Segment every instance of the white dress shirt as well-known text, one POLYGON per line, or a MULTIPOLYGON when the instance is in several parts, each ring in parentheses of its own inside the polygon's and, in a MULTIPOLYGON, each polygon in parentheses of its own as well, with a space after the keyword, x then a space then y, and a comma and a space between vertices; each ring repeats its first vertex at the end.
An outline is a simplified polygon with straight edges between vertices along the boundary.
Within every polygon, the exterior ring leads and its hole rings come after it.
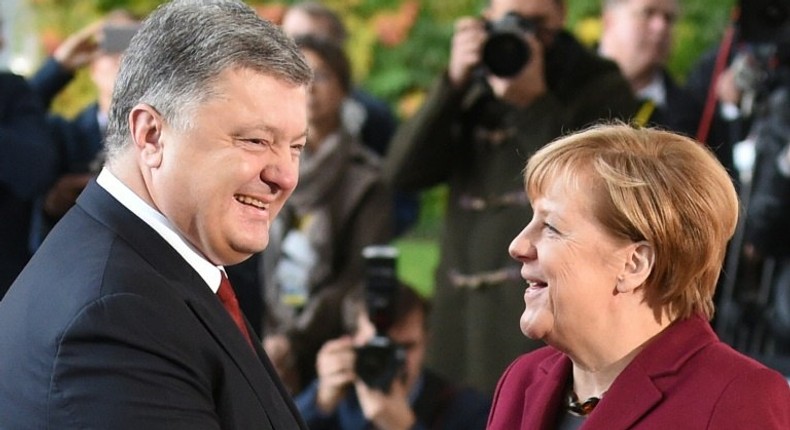
POLYGON ((173 248, 179 253, 189 265, 193 267, 215 294, 218 290, 221 279, 221 271, 225 271, 223 267, 215 265, 209 261, 193 246, 183 237, 166 217, 148 204, 111 173, 108 169, 103 168, 98 176, 97 183, 124 206, 152 228, 173 248))

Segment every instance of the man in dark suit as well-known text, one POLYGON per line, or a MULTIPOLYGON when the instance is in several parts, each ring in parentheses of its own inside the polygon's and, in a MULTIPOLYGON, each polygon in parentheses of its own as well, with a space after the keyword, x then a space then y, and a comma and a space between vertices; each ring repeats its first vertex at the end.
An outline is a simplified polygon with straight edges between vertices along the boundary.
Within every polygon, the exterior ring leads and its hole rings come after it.
POLYGON ((677 84, 666 68, 671 51, 674 28, 680 11, 678 0, 605 0, 603 4, 602 29, 599 52, 603 56, 616 62, 634 92, 644 103, 635 119, 643 124, 657 125, 690 136, 695 135, 702 111, 702 107, 688 91, 677 84))
MULTIPOLYGON (((8 72, 0 72, 0 300, 30 257, 27 245, 27 233, 29 229, 32 203, 36 195, 46 189, 54 178, 55 151, 46 128, 44 110, 23 78, 8 72)), ((3 43, 0 35, 0 50, 3 43)))
POLYGON ((269 225, 297 184, 299 156, 306 140, 306 100, 312 72, 291 40, 239 0, 176 0, 155 10, 134 38, 123 59, 109 116, 106 167, 56 226, 0 304, 0 421, 4 428, 221 429, 296 429, 305 427, 247 321, 242 316, 222 266, 238 263, 267 246, 269 225))

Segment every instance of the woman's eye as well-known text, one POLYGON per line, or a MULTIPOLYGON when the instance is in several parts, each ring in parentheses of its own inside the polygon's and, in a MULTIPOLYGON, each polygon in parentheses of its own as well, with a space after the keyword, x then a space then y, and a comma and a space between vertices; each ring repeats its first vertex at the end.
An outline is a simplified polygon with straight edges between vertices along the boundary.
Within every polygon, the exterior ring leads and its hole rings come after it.
POLYGON ((548 230, 553 233, 557 234, 561 233, 555 227, 548 223, 544 222, 544 228, 548 230))

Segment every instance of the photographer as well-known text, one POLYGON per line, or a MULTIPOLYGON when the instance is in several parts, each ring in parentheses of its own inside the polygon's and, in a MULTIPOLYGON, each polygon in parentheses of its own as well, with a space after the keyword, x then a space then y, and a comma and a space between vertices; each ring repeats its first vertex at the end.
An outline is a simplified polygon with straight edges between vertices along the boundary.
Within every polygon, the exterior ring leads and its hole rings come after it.
POLYGON ((316 364, 318 379, 296 397, 296 404, 311 429, 368 429, 371 425, 378 429, 484 429, 491 401, 472 389, 459 387, 439 377, 423 367, 424 352, 428 339, 427 320, 429 304, 408 286, 400 285, 395 302, 392 325, 387 333, 389 339, 405 350, 405 358, 388 390, 371 388, 358 377, 357 368, 358 347, 367 344, 374 336, 375 330, 364 307, 364 301, 357 297, 349 298, 347 316, 352 335, 328 341, 319 352, 316 364))
POLYGON ((398 128, 386 159, 383 173, 397 189, 407 191, 423 190, 445 183, 450 188, 437 275, 432 326, 437 336, 428 351, 428 363, 451 379, 465 382, 490 393, 506 365, 520 354, 538 345, 525 339, 513 324, 521 313, 523 286, 518 267, 505 252, 512 238, 520 231, 523 221, 531 217, 531 210, 519 178, 526 159, 536 150, 562 134, 610 117, 629 118, 639 106, 615 64, 590 52, 563 28, 566 12, 563 0, 490 0, 482 18, 465 17, 457 20, 447 71, 441 75, 419 112, 398 128), (516 43, 491 44, 505 32, 516 36, 516 43), (500 61, 520 58, 526 62, 510 64, 500 61), (508 76, 498 76, 491 71, 503 69, 508 76))

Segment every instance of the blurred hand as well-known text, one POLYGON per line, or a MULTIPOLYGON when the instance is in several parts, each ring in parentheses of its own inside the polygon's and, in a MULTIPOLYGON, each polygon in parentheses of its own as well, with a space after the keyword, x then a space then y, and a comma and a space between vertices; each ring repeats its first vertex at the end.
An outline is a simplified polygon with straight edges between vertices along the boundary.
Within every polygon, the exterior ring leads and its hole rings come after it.
POLYGON ((78 196, 86 186, 90 179, 96 175, 89 173, 73 173, 61 176, 47 193, 44 200, 43 210, 48 217, 55 220, 61 218, 75 203, 78 196))
POLYGON ((525 42, 529 45, 531 52, 530 60, 516 76, 504 78, 489 74, 487 80, 493 91, 495 96, 512 105, 519 107, 527 107, 548 91, 545 77, 544 62, 544 50, 542 45, 533 34, 527 33, 525 36, 525 42))
POLYGON ((318 377, 318 383, 317 404, 320 410, 327 414, 332 413, 343 398, 347 389, 356 378, 355 370, 355 353, 352 339, 347 336, 325 342, 319 351, 316 361, 316 369, 318 377))
POLYGON ((464 86, 469 80, 475 67, 480 63, 482 54, 482 47, 487 37, 484 22, 478 18, 468 17, 463 17, 456 21, 455 26, 455 32, 452 39, 450 58, 448 69, 448 74, 451 84, 456 87, 464 86))
POLYGON ((369 388, 361 381, 355 381, 355 387, 364 416, 375 425, 377 429, 386 430, 406 430, 412 428, 416 421, 416 417, 408 401, 408 394, 402 378, 396 378, 393 382, 389 393, 369 388))
POLYGON ((99 46, 99 42, 104 24, 103 20, 91 24, 77 32, 71 35, 57 47, 53 54, 54 59, 63 67, 68 70, 73 72, 88 64, 99 55, 100 51, 99 46))
POLYGON ((716 94, 720 102, 736 105, 740 104, 741 94, 741 90, 736 83, 735 72, 732 68, 728 68, 719 75, 715 85, 716 94))

